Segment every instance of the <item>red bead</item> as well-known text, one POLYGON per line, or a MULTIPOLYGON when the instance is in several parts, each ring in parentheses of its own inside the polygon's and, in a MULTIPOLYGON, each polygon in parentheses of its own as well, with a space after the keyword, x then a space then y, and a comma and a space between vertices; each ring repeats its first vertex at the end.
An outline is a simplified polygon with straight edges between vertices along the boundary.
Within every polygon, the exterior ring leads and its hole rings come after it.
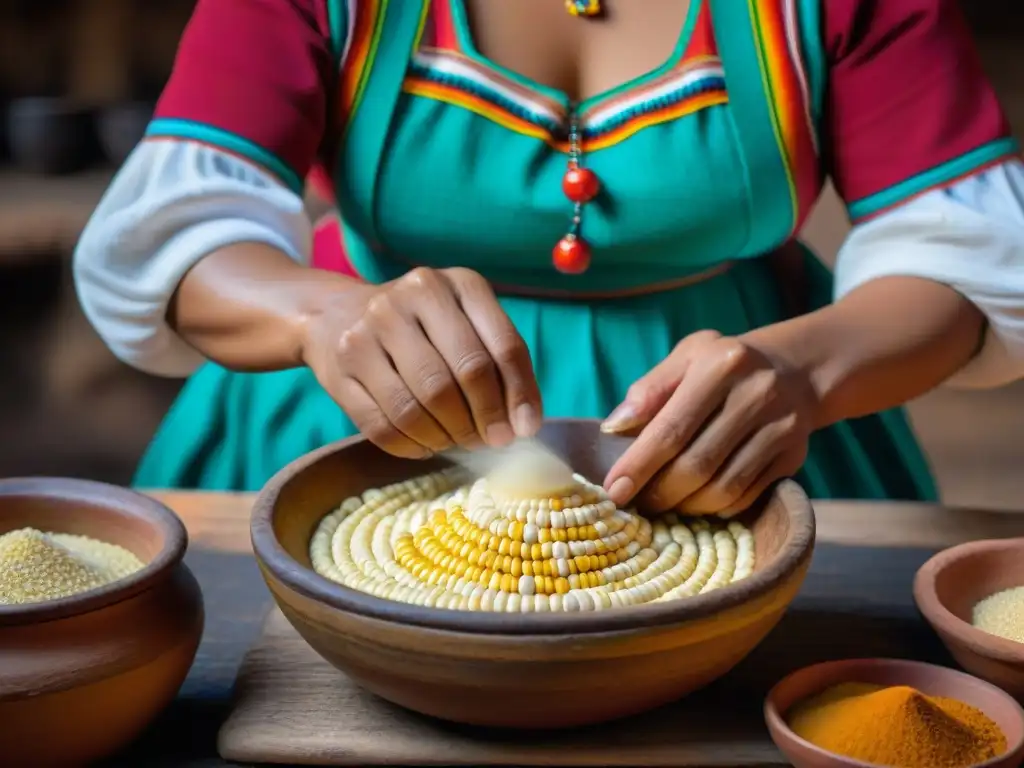
POLYGON ((568 235, 560 240, 553 251, 553 259, 554 265, 558 271, 568 274, 579 274, 585 272, 590 265, 591 257, 591 252, 589 247, 583 239, 572 235, 568 235))
POLYGON ((593 200, 599 192, 601 187, 600 180, 594 172, 588 169, 572 165, 565 173, 562 184, 563 190, 568 199, 573 202, 583 204, 593 200))

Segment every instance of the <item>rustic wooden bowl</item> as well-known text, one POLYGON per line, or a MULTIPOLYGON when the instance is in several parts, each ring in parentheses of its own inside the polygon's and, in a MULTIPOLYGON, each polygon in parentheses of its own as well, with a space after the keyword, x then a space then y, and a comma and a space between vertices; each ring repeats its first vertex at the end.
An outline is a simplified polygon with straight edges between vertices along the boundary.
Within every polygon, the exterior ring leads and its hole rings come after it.
MULTIPOLYGON (((252 539, 256 557, 275 600, 294 627, 319 654, 368 690, 409 709, 446 720, 475 725, 523 728, 553 728, 595 723, 645 711, 683 696, 722 676, 749 653, 777 623, 801 585, 812 555, 815 528, 812 508, 804 492, 792 481, 783 482, 746 519, 756 533, 756 573, 742 582, 691 599, 593 613, 512 615, 410 606, 349 589, 317 575, 310 567, 308 544, 320 519, 351 495, 439 468, 440 464, 397 459, 359 438, 330 445, 293 462, 270 481, 256 501, 252 519, 252 539)), ((546 423, 539 437, 586 477, 601 479, 630 440, 601 435, 597 421, 559 420, 546 423)))
POLYGON ((998 725, 1008 740, 1008 752, 971 768, 1017 768, 1024 757, 1024 712, 1014 699, 991 684, 955 670, 919 662, 893 659, 851 659, 818 664, 796 671, 779 682, 768 694, 764 709, 766 722, 773 741, 795 768, 878 768, 871 764, 827 752, 796 735, 785 722, 786 713, 796 704, 837 684, 854 682, 888 686, 910 686, 927 695, 958 699, 980 710, 998 725))
POLYGON ((141 571, 107 586, 73 597, 27 605, 0 605, 0 742, 4 766, 62 766, 87 764, 116 752, 135 738, 173 698, 192 664, 205 620, 199 585, 182 561, 188 540, 183 524, 169 509, 147 496, 105 484, 79 480, 42 478, 0 480, 0 534, 25 527, 90 536, 128 548, 147 564, 141 571))
POLYGON ((914 581, 914 596, 919 609, 959 664, 969 672, 1002 688, 1018 698, 1024 698, 1024 645, 983 631, 971 625, 973 607, 984 598, 1006 589, 1024 585, 1024 538, 976 541, 949 548, 934 556, 919 569, 914 581))

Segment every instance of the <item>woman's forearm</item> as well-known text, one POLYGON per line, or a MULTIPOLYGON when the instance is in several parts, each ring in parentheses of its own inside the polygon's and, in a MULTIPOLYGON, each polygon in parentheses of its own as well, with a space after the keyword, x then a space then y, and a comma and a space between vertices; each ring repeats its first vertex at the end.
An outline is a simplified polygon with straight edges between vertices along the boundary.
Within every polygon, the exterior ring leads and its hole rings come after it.
POLYGON ((202 259, 187 273, 175 292, 168 309, 168 324, 184 339, 208 358, 232 370, 259 371, 283 370, 303 365, 303 331, 311 318, 350 291, 358 294, 363 284, 344 276, 304 267, 272 247, 256 243, 243 243, 224 248, 202 259))
POLYGON ((819 396, 817 428, 903 404, 931 390, 964 366, 977 353, 985 324, 983 314, 963 296, 941 283, 910 277, 889 277, 870 281, 829 306, 807 315, 753 331, 743 339, 768 355, 806 372, 819 396))

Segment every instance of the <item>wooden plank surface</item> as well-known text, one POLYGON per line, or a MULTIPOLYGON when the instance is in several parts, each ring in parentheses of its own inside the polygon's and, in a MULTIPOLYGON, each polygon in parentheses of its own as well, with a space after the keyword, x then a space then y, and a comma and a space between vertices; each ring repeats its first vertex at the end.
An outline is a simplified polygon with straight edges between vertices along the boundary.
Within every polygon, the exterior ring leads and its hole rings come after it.
POLYGON ((787 764, 769 739, 760 710, 769 687, 786 675, 808 664, 832 659, 871 656, 911 658, 943 664, 952 662, 928 627, 917 616, 909 588, 915 572, 934 550, 855 547, 822 543, 800 595, 777 628, 735 669, 712 686, 664 708, 635 717, 590 728, 533 734, 510 733, 442 724, 391 705, 367 693, 320 658, 276 610, 269 617, 262 638, 241 666, 236 705, 219 736, 223 754, 230 759, 276 764, 481 766, 485 765, 676 766, 691 768, 776 768, 787 764))
MULTIPOLYGON (((935 550, 970 539, 1024 536, 1024 515, 948 508, 922 504, 817 502, 819 541, 813 565, 798 602, 758 653, 781 657, 796 667, 823 658, 869 652, 945 661, 931 631, 920 622, 912 603, 909 584, 917 567, 935 550)), ((154 493, 185 520, 192 540, 187 560, 204 589, 208 623, 196 662, 175 704, 135 747, 108 764, 117 768, 209 768, 226 765, 216 754, 216 733, 231 709, 231 689, 241 660, 258 638, 270 600, 251 555, 248 527, 251 494, 154 493)), ((716 688, 729 696, 738 717, 754 718, 760 702, 756 684, 766 685, 772 672, 754 670, 739 692, 716 688)))

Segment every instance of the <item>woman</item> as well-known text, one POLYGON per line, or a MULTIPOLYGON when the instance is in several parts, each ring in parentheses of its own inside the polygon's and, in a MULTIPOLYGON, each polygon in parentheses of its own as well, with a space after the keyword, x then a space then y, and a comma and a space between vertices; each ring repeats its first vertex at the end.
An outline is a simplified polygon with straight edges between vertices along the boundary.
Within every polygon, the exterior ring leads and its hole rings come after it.
POLYGON ((143 486, 254 490, 287 461, 325 442, 360 431, 390 453, 419 458, 452 446, 501 445, 534 432, 544 416, 607 417, 606 430, 640 435, 604 481, 615 499, 700 514, 741 510, 777 478, 793 474, 816 497, 928 499, 936 494, 929 470, 898 406, 955 376, 963 385, 994 386, 1022 376, 1024 355, 1024 175, 1003 114, 978 62, 953 0, 662 0, 603 2, 602 15, 587 16, 590 4, 547 0, 200 0, 148 135, 113 183, 81 240, 76 257, 77 288, 88 316, 118 357, 152 374, 192 376, 143 460, 135 482, 143 486), (829 175, 857 224, 839 256, 834 296, 831 276, 791 245, 829 175), (310 229, 300 197, 302 180, 317 166, 331 177, 341 213, 339 238, 320 237, 309 269, 310 229))

